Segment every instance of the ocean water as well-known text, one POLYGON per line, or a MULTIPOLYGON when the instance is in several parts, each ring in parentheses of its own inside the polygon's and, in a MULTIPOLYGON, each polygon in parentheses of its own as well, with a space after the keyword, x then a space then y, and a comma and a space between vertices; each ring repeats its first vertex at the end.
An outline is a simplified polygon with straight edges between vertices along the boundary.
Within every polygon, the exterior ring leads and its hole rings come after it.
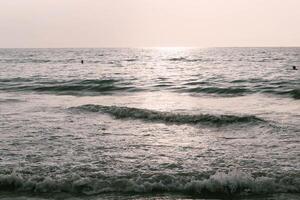
POLYGON ((49 199, 225 199, 262 200, 300 199, 300 48, 215 48, 199 49, 177 48, 161 48, 157 49, 0 49, 0 199, 32 200, 49 199), (298 70, 292 70, 293 65, 298 66, 298 70))

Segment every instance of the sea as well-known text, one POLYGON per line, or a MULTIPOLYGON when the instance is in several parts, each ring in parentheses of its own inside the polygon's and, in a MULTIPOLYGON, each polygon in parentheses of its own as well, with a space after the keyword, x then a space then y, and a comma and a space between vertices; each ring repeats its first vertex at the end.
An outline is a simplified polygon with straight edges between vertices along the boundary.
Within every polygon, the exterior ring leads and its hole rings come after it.
POLYGON ((47 200, 65 199, 69 200, 128 199, 198 199, 271 200, 300 199, 300 48, 264 48, 89 48, 43 49, 0 49, 0 200, 47 200), (292 70, 295 65, 299 70, 292 70))

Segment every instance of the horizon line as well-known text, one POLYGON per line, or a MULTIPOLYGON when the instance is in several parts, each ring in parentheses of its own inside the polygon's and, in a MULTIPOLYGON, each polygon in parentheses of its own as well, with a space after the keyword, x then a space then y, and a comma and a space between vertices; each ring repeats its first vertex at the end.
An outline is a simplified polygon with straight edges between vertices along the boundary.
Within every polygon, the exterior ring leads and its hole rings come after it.
POLYGON ((200 46, 146 46, 142 47, 136 46, 137 47, 131 46, 127 46, 129 47, 123 46, 125 47, 119 46, 112 46, 94 47, 0 47, 0 49, 161 49, 165 48, 165 49, 169 48, 172 49, 170 48, 192 49, 197 49, 216 48, 300 48, 300 44, 299 46, 206 46, 208 47, 200 46))

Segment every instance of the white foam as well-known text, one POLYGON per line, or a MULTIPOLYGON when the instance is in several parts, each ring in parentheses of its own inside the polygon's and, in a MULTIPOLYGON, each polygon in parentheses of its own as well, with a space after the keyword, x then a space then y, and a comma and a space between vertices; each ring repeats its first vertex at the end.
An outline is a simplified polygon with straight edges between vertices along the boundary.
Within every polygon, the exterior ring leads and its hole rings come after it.
POLYGON ((0 187, 2 191, 23 191, 37 193, 44 193, 61 192, 85 194, 89 195, 94 194, 117 192, 124 193, 140 193, 163 192, 205 195, 209 194, 216 195, 237 195, 260 194, 291 193, 300 193, 300 182, 297 178, 291 180, 288 185, 285 180, 280 181, 273 178, 265 177, 261 177, 255 178, 248 174, 236 170, 228 173, 219 172, 206 179, 199 179, 191 176, 165 175, 161 174, 144 177, 140 175, 133 176, 128 178, 108 177, 102 180, 93 178, 75 176, 71 179, 53 179, 49 177, 32 177, 28 179, 22 178, 20 175, 13 173, 9 175, 0 175, 0 187))

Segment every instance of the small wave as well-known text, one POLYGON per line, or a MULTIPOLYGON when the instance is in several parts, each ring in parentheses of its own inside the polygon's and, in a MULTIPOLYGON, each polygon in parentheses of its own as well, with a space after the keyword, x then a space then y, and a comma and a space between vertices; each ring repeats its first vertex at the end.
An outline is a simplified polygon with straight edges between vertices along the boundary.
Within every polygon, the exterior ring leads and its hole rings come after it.
POLYGON ((13 173, 6 175, 0 175, 0 191, 27 192, 38 194, 47 193, 57 193, 61 192, 66 193, 88 195, 93 195, 107 193, 129 193, 133 194, 152 193, 174 193, 196 195, 200 196, 213 195, 255 195, 282 193, 300 193, 300 180, 292 177, 279 179, 264 177, 254 177, 248 174, 237 171, 233 171, 228 173, 218 172, 208 178, 200 178, 200 177, 163 174, 145 175, 129 175, 125 177, 107 177, 103 176, 98 178, 92 177, 82 177, 72 174, 68 178, 52 177, 54 178, 33 176, 25 178, 20 174, 13 173))
POLYGON ((295 89, 291 91, 290 92, 291 96, 295 99, 300 99, 300 89, 295 89))
POLYGON ((90 112, 100 112, 109 114, 117 118, 122 119, 139 119, 147 121, 152 121, 168 123, 183 124, 206 124, 223 125, 237 123, 263 122, 263 120, 255 116, 247 116, 225 115, 216 115, 204 114, 192 115, 175 113, 167 112, 162 112, 144 109, 126 107, 112 106, 106 106, 89 104, 87 105, 83 105, 78 107, 74 107, 71 109, 77 109, 90 112))
POLYGON ((270 81, 258 78, 251 78, 249 79, 238 79, 230 81, 230 83, 266 83, 270 81))
POLYGON ((279 57, 277 58, 268 58, 254 59, 246 59, 246 61, 253 62, 262 62, 260 63, 275 61, 281 61, 285 60, 285 58, 281 58, 279 57))
POLYGON ((134 62, 139 60, 135 58, 131 59, 125 59, 125 61, 130 62, 134 62))
POLYGON ((172 58, 168 59, 168 61, 172 61, 175 62, 179 61, 186 62, 200 62, 204 60, 197 58, 199 59, 191 59, 183 57, 175 57, 177 58, 172 58))
POLYGON ((278 61, 285 60, 285 58, 281 57, 276 57, 278 58, 274 58, 271 60, 278 61))
POLYGON ((298 89, 293 89, 286 91, 277 92, 275 91, 271 91, 274 93, 285 95, 287 95, 293 98, 294 99, 298 100, 299 98, 300 100, 300 88, 298 89))
POLYGON ((55 80, 41 80, 25 79, 21 79, 17 78, 17 79, 0 80, 0 89, 10 91, 24 91, 47 92, 51 93, 60 94, 67 94, 80 95, 84 94, 87 95, 95 93, 108 93, 118 91, 134 91, 139 90, 129 84, 131 83, 123 82, 121 80, 109 79, 104 79, 74 80, 65 81, 55 80))
POLYGON ((154 88, 169 88, 173 86, 172 84, 164 83, 161 83, 153 85, 154 88))
POLYGON ((262 92, 265 93, 266 93, 274 95, 280 95, 290 97, 296 100, 299 100, 300 98, 300 89, 288 89, 284 90, 284 88, 280 89, 279 87, 279 89, 275 87, 264 87, 262 92))
POLYGON ((186 59, 183 57, 175 57, 177 58, 171 58, 167 60, 169 61, 182 61, 186 59))
POLYGON ((34 81, 32 79, 28 78, 17 77, 15 78, 10 78, 0 79, 0 83, 6 83, 13 82, 11 83, 18 82, 29 82, 34 81))
POLYGON ((252 93, 252 91, 248 89, 244 88, 228 87, 228 88, 210 87, 195 87, 197 88, 186 89, 184 90, 185 92, 200 93, 214 94, 227 95, 240 95, 252 93))
MULTIPOLYGON (((44 59, 37 59, 30 58, 26 59, 1 59, 0 62, 9 63, 38 63, 36 64, 43 63, 48 63, 53 61, 54 60, 44 59)), ((31 57, 33 56, 29 56, 27 57, 31 57)))
POLYGON ((182 85, 206 85, 210 83, 206 81, 189 81, 191 82, 187 82, 182 85))
POLYGON ((7 99, 1 99, 0 97, 0 103, 15 103, 22 102, 22 100, 18 99, 9 99, 11 98, 7 99))
MULTIPOLYGON (((239 89, 235 87, 231 87, 227 92, 226 88, 224 88, 225 90, 223 91, 218 91, 220 89, 216 88, 218 92, 230 93, 235 92, 240 93, 248 93, 246 94, 255 93, 262 93, 275 95, 279 95, 293 98, 294 99, 300 99, 300 88, 294 88, 295 85, 299 85, 299 81, 297 80, 270 80, 254 78, 252 79, 239 79, 231 81, 230 83, 237 84, 243 83, 247 84, 249 83, 253 84, 251 90, 244 88, 240 88, 243 90, 239 90, 239 89)), ((202 87, 201 89, 200 87, 199 92, 203 92, 202 87)), ((204 88, 205 92, 206 88, 204 88)))

